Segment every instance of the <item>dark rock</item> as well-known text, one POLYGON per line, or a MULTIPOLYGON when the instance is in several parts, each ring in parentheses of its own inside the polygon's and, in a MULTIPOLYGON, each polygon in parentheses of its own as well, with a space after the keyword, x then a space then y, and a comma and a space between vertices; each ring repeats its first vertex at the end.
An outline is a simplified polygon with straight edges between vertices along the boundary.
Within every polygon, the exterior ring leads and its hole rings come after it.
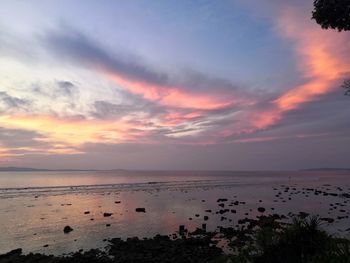
POLYGON ((305 212, 299 212, 299 215, 298 216, 303 219, 309 216, 309 213, 305 212))
POLYGON ((136 208, 135 211, 137 212, 141 212, 145 213, 146 212, 145 208, 136 208))
POLYGON ((72 230, 73 232, 73 228, 72 228, 68 225, 64 227, 63 232, 66 234, 71 232, 72 230))
POLYGON ((219 210, 220 215, 221 214, 226 214, 224 213, 231 211, 228 209, 223 209, 219 210))
POLYGON ((17 249, 12 250, 4 255, 8 256, 17 255, 21 255, 22 253, 22 248, 18 248, 19 249, 17 249))
POLYGON ((184 225, 180 225, 179 228, 179 233, 181 233, 185 232, 185 226, 184 225))
POLYGON ((329 223, 333 223, 335 220, 332 218, 320 218, 320 220, 325 221, 329 223))
POLYGON ((85 211, 84 214, 90 214, 90 211, 85 211))
POLYGON ((263 207, 258 207, 258 211, 261 213, 263 213, 267 210, 263 207))
POLYGON ((105 217, 109 217, 114 214, 112 213, 106 213, 106 212, 102 215, 105 217))

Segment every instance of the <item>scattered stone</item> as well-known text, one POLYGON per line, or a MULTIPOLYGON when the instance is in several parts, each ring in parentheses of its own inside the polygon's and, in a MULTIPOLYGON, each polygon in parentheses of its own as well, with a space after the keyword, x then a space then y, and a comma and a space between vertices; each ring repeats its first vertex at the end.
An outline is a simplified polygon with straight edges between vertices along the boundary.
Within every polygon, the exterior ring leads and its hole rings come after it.
POLYGON ((114 214, 112 213, 106 213, 106 212, 102 215, 105 217, 109 217, 114 214))
POLYGON ((146 212, 145 208, 136 208, 135 211, 138 212, 146 213, 146 212))
POLYGON ((179 233, 181 233, 185 232, 185 226, 184 225, 180 225, 179 228, 179 233))
POLYGON ((309 213, 303 212, 299 212, 299 215, 298 216, 303 219, 304 219, 309 216, 309 213))
POLYGON ((320 218, 320 220, 325 221, 329 223, 333 223, 335 220, 332 218, 320 218))
POLYGON ((262 213, 266 211, 267 210, 263 207, 258 207, 258 209, 257 210, 262 213))
POLYGON ((73 232, 73 228, 72 228, 68 225, 64 227, 63 232, 66 234, 71 232, 72 230, 73 232))

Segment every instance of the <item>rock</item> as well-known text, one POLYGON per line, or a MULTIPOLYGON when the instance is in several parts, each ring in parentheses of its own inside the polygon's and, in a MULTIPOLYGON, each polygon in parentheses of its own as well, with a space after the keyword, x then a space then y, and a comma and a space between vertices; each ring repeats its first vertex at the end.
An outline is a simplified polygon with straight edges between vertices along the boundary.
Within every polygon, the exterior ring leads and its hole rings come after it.
POLYGON ((110 224, 106 224, 106 227, 110 227, 112 225, 110 224))
POLYGON ((135 211, 137 212, 141 212, 146 213, 146 212, 145 208, 136 208, 135 211))
POLYGON ((42 247, 48 247, 50 245, 46 244, 42 247))
POLYGON ((4 255, 8 256, 17 255, 21 255, 22 253, 22 248, 18 248, 19 249, 17 249, 12 250, 4 255))
POLYGON ((120 204, 122 202, 120 201, 115 201, 115 204, 120 204))
POLYGON ((85 211, 84 214, 90 214, 90 211, 85 211))
POLYGON ((105 217, 109 217, 114 214, 112 213, 106 213, 106 212, 102 215, 105 217))
POLYGON ((265 212, 266 209, 263 207, 258 207, 258 209, 257 210, 262 213, 265 212))
POLYGON ((350 198, 350 194, 346 193, 344 193, 340 195, 342 196, 340 197, 346 198, 350 198))
POLYGON ((68 225, 64 227, 63 232, 66 234, 71 232, 72 230, 73 232, 73 228, 72 228, 68 225))
POLYGON ((204 216, 204 221, 206 221, 210 218, 208 216, 204 216))
POLYGON ((179 228, 179 233, 183 233, 185 230, 185 226, 184 225, 180 225, 179 228))
POLYGON ((320 218, 320 220, 325 221, 329 223, 333 223, 335 220, 332 218, 320 218))
POLYGON ((305 212, 299 212, 298 216, 303 219, 309 216, 309 213, 305 212))

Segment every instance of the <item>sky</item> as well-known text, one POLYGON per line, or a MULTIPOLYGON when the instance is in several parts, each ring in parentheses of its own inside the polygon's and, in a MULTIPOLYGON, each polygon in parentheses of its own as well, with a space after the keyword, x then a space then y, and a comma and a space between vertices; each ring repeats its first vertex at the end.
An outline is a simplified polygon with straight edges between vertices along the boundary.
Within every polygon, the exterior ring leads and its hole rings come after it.
POLYGON ((0 9, 0 166, 17 166, 58 169, 118 169, 229 170, 283 170, 325 167, 349 167, 350 139, 350 99, 340 87, 344 79, 350 76, 350 33, 324 30, 311 19, 312 1, 242 0, 148 1, 144 0, 96 1, 88 0, 32 1, 3 0, 0 9))

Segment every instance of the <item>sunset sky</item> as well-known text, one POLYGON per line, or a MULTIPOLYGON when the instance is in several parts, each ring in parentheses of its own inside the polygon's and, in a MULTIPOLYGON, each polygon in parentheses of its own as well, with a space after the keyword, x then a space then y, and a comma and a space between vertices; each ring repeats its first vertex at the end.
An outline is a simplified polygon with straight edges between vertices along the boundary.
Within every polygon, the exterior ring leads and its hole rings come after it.
POLYGON ((186 1, 139 0, 101 1, 22 1, 6 0, 1 2, 0 13, 0 166, 18 166, 44 168, 143 169, 255 170, 264 169, 295 169, 321 167, 349 167, 350 139, 350 99, 340 87, 344 79, 350 77, 350 33, 324 30, 311 19, 312 0, 282 1, 278 0, 186 1))

